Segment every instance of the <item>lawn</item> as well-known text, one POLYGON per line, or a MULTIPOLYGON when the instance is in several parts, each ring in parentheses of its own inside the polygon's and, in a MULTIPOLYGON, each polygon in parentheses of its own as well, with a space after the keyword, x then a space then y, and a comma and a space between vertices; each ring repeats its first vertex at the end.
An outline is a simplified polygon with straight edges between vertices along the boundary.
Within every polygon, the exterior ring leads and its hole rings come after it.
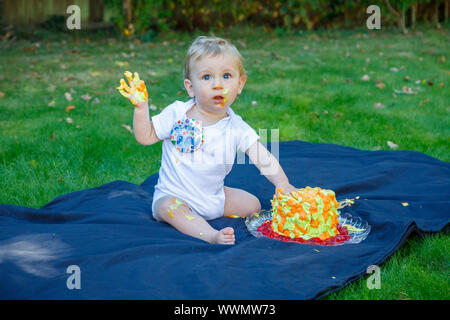
MULTIPOLYGON (((197 34, 166 33, 152 42, 131 41, 100 34, 81 36, 41 32, 39 40, 21 40, 8 47, 2 43, 0 47, 0 203, 38 208, 60 195, 105 184, 115 180, 123 180, 139 184, 160 168, 161 143, 145 147, 138 144, 129 130, 133 120, 133 106, 115 90, 125 70, 138 71, 145 81, 155 109, 149 112, 156 114, 175 100, 189 99, 182 84, 184 56, 188 46, 197 34)), ((450 124, 449 65, 449 26, 442 30, 424 29, 414 34, 403 35, 395 31, 370 32, 366 30, 301 32, 296 33, 268 32, 254 28, 236 28, 217 35, 229 38, 241 50, 249 77, 243 93, 232 107, 255 129, 278 129, 281 141, 301 139, 310 142, 338 144, 368 150, 389 150, 397 145, 397 150, 415 150, 444 161, 449 161, 450 124)), ((448 232, 433 235, 413 236, 389 259, 381 266, 381 290, 368 290, 365 276, 324 299, 449 299, 450 241, 448 232)))

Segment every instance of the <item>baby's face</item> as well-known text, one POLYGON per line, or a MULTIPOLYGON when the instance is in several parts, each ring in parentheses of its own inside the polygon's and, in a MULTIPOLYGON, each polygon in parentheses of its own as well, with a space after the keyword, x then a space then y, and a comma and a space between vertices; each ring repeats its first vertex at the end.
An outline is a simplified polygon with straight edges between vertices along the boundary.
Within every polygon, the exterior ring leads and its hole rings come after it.
POLYGON ((218 114, 222 114, 226 113, 228 106, 232 104, 238 94, 242 92, 246 79, 246 75, 240 75, 237 64, 230 54, 205 57, 197 62, 191 62, 191 71, 190 79, 185 79, 184 84, 190 97, 195 97, 197 105, 205 111, 218 114))

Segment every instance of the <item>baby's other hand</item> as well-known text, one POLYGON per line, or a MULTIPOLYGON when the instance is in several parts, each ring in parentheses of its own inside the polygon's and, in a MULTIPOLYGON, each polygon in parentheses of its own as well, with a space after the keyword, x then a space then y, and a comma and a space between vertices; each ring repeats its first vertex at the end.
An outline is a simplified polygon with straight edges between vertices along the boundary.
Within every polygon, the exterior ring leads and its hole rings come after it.
POLYGON ((297 188, 292 185, 288 183, 284 183, 276 185, 276 190, 275 194, 278 195, 278 193, 282 193, 287 194, 289 195, 292 192, 298 190, 298 188, 297 188))
POLYGON ((139 75, 136 71, 134 74, 134 80, 131 72, 127 71, 124 73, 129 83, 129 87, 126 83, 124 79, 120 79, 120 86, 116 88, 122 95, 130 100, 134 105, 138 107, 142 107, 144 103, 148 101, 148 94, 147 89, 143 80, 140 80, 139 75))

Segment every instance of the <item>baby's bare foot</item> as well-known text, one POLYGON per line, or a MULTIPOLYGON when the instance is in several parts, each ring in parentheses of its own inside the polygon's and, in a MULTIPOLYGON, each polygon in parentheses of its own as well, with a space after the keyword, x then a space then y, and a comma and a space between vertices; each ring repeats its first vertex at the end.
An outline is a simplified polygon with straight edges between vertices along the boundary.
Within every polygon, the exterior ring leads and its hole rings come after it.
POLYGON ((235 240, 234 229, 230 227, 225 227, 227 228, 222 229, 219 231, 217 231, 212 240, 211 243, 220 244, 228 244, 232 245, 235 244, 235 240))

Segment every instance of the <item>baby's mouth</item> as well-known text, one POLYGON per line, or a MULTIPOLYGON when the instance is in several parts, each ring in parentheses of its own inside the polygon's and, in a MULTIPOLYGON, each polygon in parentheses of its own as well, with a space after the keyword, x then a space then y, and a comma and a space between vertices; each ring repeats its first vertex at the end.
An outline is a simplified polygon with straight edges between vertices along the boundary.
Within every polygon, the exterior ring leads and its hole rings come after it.
POLYGON ((224 98, 224 97, 220 95, 217 95, 213 97, 214 101, 214 103, 218 104, 223 102, 224 98))

